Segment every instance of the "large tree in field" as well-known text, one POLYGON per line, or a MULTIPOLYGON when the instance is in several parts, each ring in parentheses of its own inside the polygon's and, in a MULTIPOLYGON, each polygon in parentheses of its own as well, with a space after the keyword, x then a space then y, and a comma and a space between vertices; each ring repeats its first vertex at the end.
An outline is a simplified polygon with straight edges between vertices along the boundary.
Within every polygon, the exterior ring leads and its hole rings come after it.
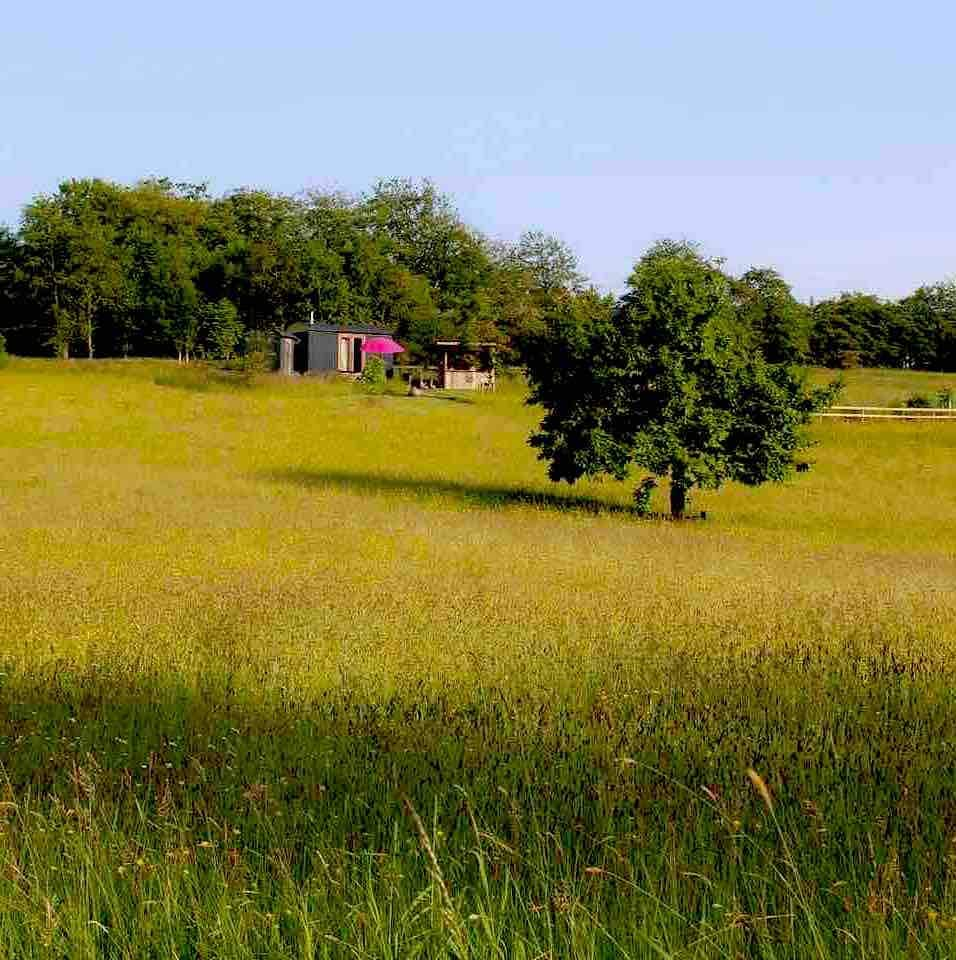
MULTIPOLYGON (((751 485, 787 477, 797 452, 808 444, 803 430, 814 410, 830 401, 834 388, 809 391, 788 365, 770 363, 750 348, 737 320, 728 278, 692 246, 666 241, 653 247, 638 263, 628 281, 629 292, 615 305, 591 293, 560 301, 546 319, 547 332, 535 339, 526 355, 532 402, 544 406, 545 417, 530 442, 549 463, 549 477, 573 483, 582 476, 608 475, 624 480, 634 465, 670 481, 670 512, 676 519, 685 515, 690 490, 696 487, 716 488, 729 479, 751 485)), ((647 493, 647 482, 637 489, 647 493)))

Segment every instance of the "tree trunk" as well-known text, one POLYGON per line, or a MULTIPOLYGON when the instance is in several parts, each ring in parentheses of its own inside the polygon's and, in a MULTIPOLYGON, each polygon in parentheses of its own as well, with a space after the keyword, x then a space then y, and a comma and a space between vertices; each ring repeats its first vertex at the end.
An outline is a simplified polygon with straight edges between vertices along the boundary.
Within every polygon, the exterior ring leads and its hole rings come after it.
POLYGON ((61 359, 66 360, 70 359, 69 346, 69 342, 63 342, 60 349, 61 355, 61 359))
POLYGON ((682 466, 672 465, 671 471, 670 494, 670 510, 672 518, 676 520, 683 519, 687 504, 688 487, 685 472, 682 466))

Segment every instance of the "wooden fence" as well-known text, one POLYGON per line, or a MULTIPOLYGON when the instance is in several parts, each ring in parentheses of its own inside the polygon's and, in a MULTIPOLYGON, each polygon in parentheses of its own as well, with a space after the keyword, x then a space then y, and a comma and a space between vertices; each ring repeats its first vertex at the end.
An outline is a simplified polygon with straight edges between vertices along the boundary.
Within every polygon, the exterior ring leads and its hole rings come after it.
POLYGON ((868 420, 943 421, 956 421, 956 408, 938 407, 934 408, 902 407, 848 406, 834 406, 814 415, 823 418, 864 421, 868 420))

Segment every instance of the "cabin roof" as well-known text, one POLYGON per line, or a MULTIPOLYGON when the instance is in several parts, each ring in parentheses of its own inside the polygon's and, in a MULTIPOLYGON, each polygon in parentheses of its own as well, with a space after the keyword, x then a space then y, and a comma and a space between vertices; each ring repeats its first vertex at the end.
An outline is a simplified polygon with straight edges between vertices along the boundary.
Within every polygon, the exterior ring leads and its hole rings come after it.
POLYGON ((308 333, 338 333, 357 334, 377 336, 388 336, 392 333, 391 329, 378 326, 359 324, 349 324, 345 323, 337 324, 298 322, 289 326, 285 332, 289 334, 308 333))

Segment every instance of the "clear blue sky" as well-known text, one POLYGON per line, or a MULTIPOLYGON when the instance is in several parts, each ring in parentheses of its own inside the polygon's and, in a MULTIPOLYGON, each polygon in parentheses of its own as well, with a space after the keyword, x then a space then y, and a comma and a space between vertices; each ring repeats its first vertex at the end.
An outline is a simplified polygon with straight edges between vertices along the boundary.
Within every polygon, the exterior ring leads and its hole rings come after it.
POLYGON ((252 5, 173 0, 158 4, 34 0, 5 6, 0 33, 0 221, 15 223, 24 202, 68 177, 96 175, 129 183, 148 174, 209 181, 216 192, 247 185, 291 192, 314 185, 360 190, 382 175, 428 176, 456 197, 465 220, 492 236, 513 240, 527 227, 553 232, 571 243, 588 275, 605 289, 618 289, 640 251, 661 235, 691 237, 739 271, 752 264, 777 266, 802 298, 861 288, 891 297, 956 272, 956 8, 950 3, 833 1, 644 3, 432 2, 328 4, 282 0, 252 5))

